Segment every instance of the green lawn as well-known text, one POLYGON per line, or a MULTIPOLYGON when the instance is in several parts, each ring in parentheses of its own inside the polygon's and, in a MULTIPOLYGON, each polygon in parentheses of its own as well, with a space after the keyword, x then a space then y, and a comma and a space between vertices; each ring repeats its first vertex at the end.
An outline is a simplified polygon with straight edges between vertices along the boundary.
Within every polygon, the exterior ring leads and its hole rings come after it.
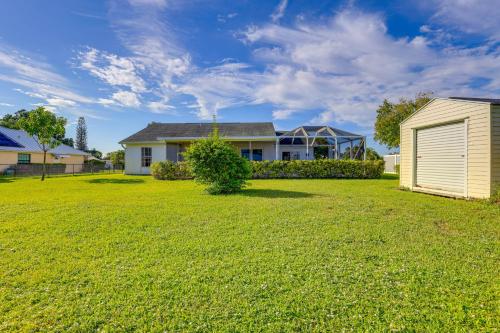
POLYGON ((156 181, 150 178, 118 175, 87 176, 50 178, 43 183, 36 179, 0 179, 0 331, 136 331, 389 331, 493 331, 499 328, 500 206, 482 202, 470 202, 400 191, 397 180, 253 180, 250 187, 239 195, 211 196, 191 181, 156 181))

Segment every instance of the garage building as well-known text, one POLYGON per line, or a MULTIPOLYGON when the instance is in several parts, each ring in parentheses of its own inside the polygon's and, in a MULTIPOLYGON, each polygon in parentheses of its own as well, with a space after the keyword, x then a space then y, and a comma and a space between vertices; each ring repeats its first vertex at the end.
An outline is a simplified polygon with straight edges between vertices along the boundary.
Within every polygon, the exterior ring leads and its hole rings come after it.
POLYGON ((488 198, 499 189, 500 183, 500 99, 494 99, 451 97, 434 99, 401 123, 401 136, 400 153, 401 157, 400 174, 400 185, 415 191, 458 197, 475 198, 488 198))

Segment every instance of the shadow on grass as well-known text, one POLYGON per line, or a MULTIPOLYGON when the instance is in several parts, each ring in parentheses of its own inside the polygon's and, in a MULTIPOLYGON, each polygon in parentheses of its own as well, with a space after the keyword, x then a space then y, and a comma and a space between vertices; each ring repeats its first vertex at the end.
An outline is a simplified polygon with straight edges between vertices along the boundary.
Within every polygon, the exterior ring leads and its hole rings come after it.
POLYGON ((14 181, 12 178, 4 178, 0 177, 0 184, 3 183, 10 183, 14 181))
POLYGON ((96 179, 86 180, 84 181, 90 183, 95 184, 137 184, 144 183, 144 179, 124 179, 104 178, 100 178, 96 179))
POLYGON ((381 178, 381 179, 390 180, 397 180, 399 179, 399 175, 397 174, 384 173, 381 178))
POLYGON ((246 189, 238 193, 240 195, 252 197, 276 198, 307 198, 312 197, 315 195, 310 193, 305 192, 291 191, 282 190, 260 189, 246 189))

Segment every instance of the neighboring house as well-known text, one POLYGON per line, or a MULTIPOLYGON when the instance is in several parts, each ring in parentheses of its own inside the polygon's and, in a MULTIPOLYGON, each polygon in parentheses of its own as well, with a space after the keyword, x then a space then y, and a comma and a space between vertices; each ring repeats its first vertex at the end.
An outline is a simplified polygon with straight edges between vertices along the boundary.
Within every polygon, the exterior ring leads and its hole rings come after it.
MULTIPOLYGON (((0 174, 6 169, 19 164, 36 164, 43 163, 43 152, 34 138, 29 135, 24 131, 20 130, 11 129, 0 126, 0 174)), ((66 145, 61 145, 48 151, 46 161, 49 164, 67 164, 66 172, 73 172, 73 165, 82 165, 89 154, 66 145)))
POLYGON ((450 196, 482 198, 490 197, 500 186, 500 99, 451 97, 434 99, 401 123, 401 136, 400 153, 401 157, 400 172, 400 184, 413 190, 450 196))
POLYGON ((387 154, 389 155, 384 155, 383 157, 385 168, 384 172, 387 173, 396 173, 398 172, 397 168, 400 164, 400 155, 398 154, 387 154))
MULTIPOLYGON (((261 123, 221 123, 217 124, 219 135, 234 146, 242 156, 254 161, 269 160, 290 160, 294 159, 305 160, 320 158, 341 158, 342 148, 350 147, 348 158, 364 158, 365 145, 366 137, 326 126, 302 126, 290 131, 281 131, 277 132, 271 122, 263 122, 261 123)), ((146 128, 119 142, 125 147, 125 174, 150 174, 149 168, 152 162, 168 160, 176 162, 183 160, 183 153, 191 142, 207 137, 212 133, 214 124, 209 123, 151 123, 146 128)))

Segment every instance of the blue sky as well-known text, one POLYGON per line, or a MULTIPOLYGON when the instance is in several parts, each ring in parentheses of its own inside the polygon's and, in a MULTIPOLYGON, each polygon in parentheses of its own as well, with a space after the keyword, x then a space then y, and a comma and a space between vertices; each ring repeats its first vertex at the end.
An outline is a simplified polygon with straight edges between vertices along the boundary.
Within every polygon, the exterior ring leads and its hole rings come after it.
POLYGON ((189 122, 208 121, 215 112, 220 122, 245 121, 273 121, 278 129, 289 129, 304 124, 327 124, 369 136, 370 145, 382 153, 388 151, 372 141, 375 110, 385 97, 396 102, 400 97, 412 97, 420 91, 431 91, 441 97, 453 96, 500 97, 500 19, 491 13, 500 6, 498 0, 359 1, 293 0, 258 1, 190 0, 33 1, 2 1, 0 13, 0 115, 43 105, 68 118, 67 136, 74 137, 76 119, 80 116, 86 117, 89 134, 89 145, 105 152, 120 148, 117 142, 152 122, 189 122))

